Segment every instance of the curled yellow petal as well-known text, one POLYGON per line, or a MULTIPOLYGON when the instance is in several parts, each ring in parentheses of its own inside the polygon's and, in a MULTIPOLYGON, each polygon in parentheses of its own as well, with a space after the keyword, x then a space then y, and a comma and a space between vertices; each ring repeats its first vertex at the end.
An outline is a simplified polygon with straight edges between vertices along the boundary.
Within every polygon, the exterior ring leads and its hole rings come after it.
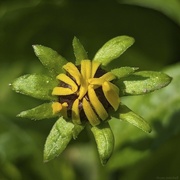
POLYGON ((93 85, 97 85, 100 86, 104 83, 104 79, 98 78, 91 78, 88 80, 89 84, 93 85))
POLYGON ((78 99, 80 100, 84 97, 87 92, 88 87, 87 89, 88 85, 86 81, 86 80, 83 79, 81 82, 81 85, 79 91, 79 95, 78 99))
POLYGON ((106 81, 111 81, 116 78, 114 74, 110 72, 106 73, 105 74, 98 78, 91 78, 87 81, 92 85, 96 85, 100 86, 106 81))
POLYGON ((96 125, 100 124, 100 120, 99 119, 92 108, 90 104, 86 99, 87 98, 83 98, 83 108, 86 116, 92 126, 96 126, 96 125))
POLYGON ((106 73, 99 78, 104 79, 104 81, 111 81, 117 77, 113 74, 114 73, 108 72, 106 73))
POLYGON ((86 80, 90 78, 91 76, 91 61, 89 60, 82 60, 81 63, 81 73, 84 80, 86 80))
POLYGON ((72 107, 72 121, 77 124, 81 124, 80 116, 79 111, 79 99, 76 99, 73 104, 72 107))
POLYGON ((69 88, 59 87, 55 87, 52 92, 52 95, 69 95, 74 93, 74 91, 73 90, 69 88))
POLYGON ((62 104, 58 102, 53 102, 52 104, 53 114, 59 113, 60 112, 62 108, 62 104))
POLYGON ((56 78, 61 81, 62 81, 67 84, 71 86, 72 91, 75 92, 78 90, 78 87, 76 83, 69 77, 65 74, 59 74, 56 78))
POLYGON ((88 88, 88 95, 91 103, 96 112, 101 119, 104 120, 108 117, 108 114, 101 102, 99 100, 94 90, 90 85, 88 88))
POLYGON ((120 101, 119 95, 119 91, 118 87, 113 84, 110 82, 105 81, 102 86, 103 92, 107 100, 114 109, 116 111, 118 108, 120 101))
POLYGON ((94 62, 93 60, 92 65, 92 70, 91 77, 93 78, 97 70, 100 65, 100 63, 98 62, 94 62))
POLYGON ((91 76, 91 61, 89 60, 82 60, 81 63, 81 75, 82 73, 81 86, 79 91, 79 95, 78 99, 80 99, 80 100, 84 97, 87 92, 88 88, 88 80, 91 76))
POLYGON ((81 81, 81 75, 78 69, 73 63, 69 62, 62 67, 75 79, 77 84, 80 85, 81 81))

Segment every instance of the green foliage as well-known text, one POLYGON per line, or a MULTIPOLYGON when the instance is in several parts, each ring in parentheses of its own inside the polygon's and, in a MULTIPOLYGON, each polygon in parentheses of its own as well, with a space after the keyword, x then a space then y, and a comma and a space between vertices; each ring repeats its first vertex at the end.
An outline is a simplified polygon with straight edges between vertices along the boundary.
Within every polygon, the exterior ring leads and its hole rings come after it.
POLYGON ((44 149, 44 161, 46 162, 52 159, 60 154, 66 147, 72 138, 72 133, 74 126, 72 123, 68 122, 65 122, 67 121, 62 118, 64 117, 60 117, 56 122, 52 128, 50 133, 47 138, 44 149))
POLYGON ((151 132, 151 128, 149 124, 141 117, 132 111, 127 107, 125 105, 121 104, 118 110, 112 117, 113 118, 119 119, 125 121, 126 121, 134 125, 135 126, 136 126, 144 131, 149 133, 151 132))
POLYGON ((117 58, 122 54, 134 43, 134 39, 132 37, 124 36, 118 36, 120 37, 116 37, 110 40, 101 47, 95 55, 93 60, 98 62, 102 63, 103 66, 105 66, 111 62, 113 60, 117 58))
POLYGON ((119 67, 121 68, 117 68, 110 71, 119 79, 127 76, 128 76, 133 73, 140 68, 132 67, 119 67))
POLYGON ((88 59, 88 57, 87 53, 84 48, 82 44, 80 43, 79 39, 78 39, 75 37, 74 37, 72 45, 73 45, 74 53, 74 54, 76 58, 76 65, 79 65, 82 59, 83 60, 88 59))
POLYGON ((36 55, 44 66, 49 70, 52 75, 54 75, 62 73, 62 68, 58 68, 60 67, 67 63, 67 60, 60 55, 55 51, 50 48, 40 45, 33 45, 34 50, 36 55))
POLYGON ((18 78, 12 83, 12 88, 18 93, 24 94, 36 98, 44 100, 55 100, 56 98, 51 95, 52 91, 52 88, 56 86, 58 82, 50 77, 45 75, 41 75, 35 74, 33 75, 25 75, 18 78))
POLYGON ((114 147, 114 136, 112 131, 108 123, 103 123, 105 124, 100 124, 99 126, 95 126, 91 128, 91 130, 94 136, 95 140, 96 141, 99 154, 99 155, 102 165, 105 165, 109 159, 113 151, 114 147))
POLYGON ((119 80, 118 81, 116 84, 120 87, 121 93, 123 95, 134 95, 145 94, 162 88, 168 85, 171 81, 171 77, 165 74, 160 72, 148 71, 138 71, 140 72, 136 72, 129 76, 119 80))
POLYGON ((28 118, 32 119, 33 120, 39 120, 52 118, 57 116, 58 115, 54 115, 52 109, 52 103, 45 103, 29 110, 23 111, 19 114, 18 113, 17 117, 28 118))

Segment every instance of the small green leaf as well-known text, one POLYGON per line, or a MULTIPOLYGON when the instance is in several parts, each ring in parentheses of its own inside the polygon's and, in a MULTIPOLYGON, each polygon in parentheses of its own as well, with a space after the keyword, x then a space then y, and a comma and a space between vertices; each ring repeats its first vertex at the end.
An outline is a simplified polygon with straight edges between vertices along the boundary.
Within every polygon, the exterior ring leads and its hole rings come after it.
POLYGON ((72 131, 74 127, 74 126, 72 123, 68 122, 61 117, 56 121, 56 122, 52 128, 49 135, 48 136, 45 144, 44 151, 44 162, 50 161, 52 159, 60 155, 64 150, 65 149, 72 138, 72 131))
POLYGON ((64 65, 68 62, 67 61, 64 57, 60 56, 57 52, 48 47, 47 47, 40 45, 33 45, 34 51, 36 55, 44 66, 46 67, 53 76, 55 76, 63 72, 62 67, 64 65))
POLYGON ((105 165, 109 159, 113 151, 114 147, 114 136, 112 131, 111 128, 107 122, 103 123, 101 123, 101 124, 97 126, 93 126, 91 129, 92 132, 94 136, 97 146, 99 155, 102 165, 105 165))
POLYGON ((119 36, 110 40, 103 45, 98 51, 95 55, 94 59, 92 60, 99 62, 104 66, 105 66, 111 62, 113 60, 117 58, 127 50, 134 42, 134 38, 126 36, 119 36))
POLYGON ((76 65, 78 65, 82 62, 80 61, 82 60, 88 59, 88 57, 87 53, 84 48, 82 44, 80 42, 78 38, 74 37, 73 42, 73 46, 74 52, 76 59, 76 65))
POLYGON ((134 67, 120 67, 122 68, 117 68, 110 71, 119 79, 120 79, 120 78, 128 76, 133 73, 140 68, 134 67))
POLYGON ((40 120, 45 119, 52 118, 57 116, 57 114, 55 115, 53 114, 52 107, 52 103, 45 103, 41 105, 29 110, 24 111, 17 115, 17 117, 28 118, 32 119, 33 120, 40 120))
POLYGON ((165 74, 161 72, 149 71, 139 71, 141 72, 136 72, 127 77, 120 79, 115 83, 118 87, 119 86, 121 92, 119 93, 122 95, 136 95, 145 94, 162 88, 166 86, 170 83, 172 78, 165 74))
POLYGON ((127 107, 125 105, 121 104, 119 107, 119 108, 114 114, 112 117, 118 119, 122 119, 120 120, 126 121, 135 126, 139 128, 148 133, 152 132, 151 131, 151 128, 149 124, 141 117, 132 111, 127 107))
POLYGON ((25 75, 18 78, 12 83, 12 89, 19 93, 31 96, 35 98, 41 99, 44 100, 54 100, 57 98, 51 95, 51 94, 54 87, 57 86, 58 82, 57 83, 56 79, 52 79, 51 77, 44 75, 33 74, 31 75, 25 75))
POLYGON ((73 138, 76 139, 79 134, 84 128, 86 126, 82 125, 74 124, 73 134, 73 138))

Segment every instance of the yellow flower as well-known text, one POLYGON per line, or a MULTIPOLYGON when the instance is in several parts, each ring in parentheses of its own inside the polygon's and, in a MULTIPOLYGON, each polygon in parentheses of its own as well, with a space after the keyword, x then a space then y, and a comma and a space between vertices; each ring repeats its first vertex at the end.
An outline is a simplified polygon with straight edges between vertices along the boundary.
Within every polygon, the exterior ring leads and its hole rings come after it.
POLYGON ((135 67, 128 67, 112 68, 109 63, 113 60, 117 58, 129 48, 134 43, 134 39, 132 37, 124 36, 119 36, 110 40, 101 47, 95 55, 92 61, 88 59, 87 53, 82 45, 77 38, 73 38, 73 48, 76 59, 75 64, 69 62, 55 51, 47 47, 39 45, 34 46, 35 53, 41 62, 49 71, 47 74, 35 74, 25 75, 16 79, 12 84, 12 87, 16 92, 31 96, 43 100, 50 101, 29 110, 24 111, 17 115, 18 117, 29 118, 39 120, 47 118, 51 118, 58 117, 51 130, 47 138, 44 148, 44 161, 46 162, 61 154, 71 140, 76 138, 87 124, 94 136, 102 165, 105 165, 113 152, 114 144, 114 136, 108 121, 109 120, 113 119, 126 121, 148 133, 152 130, 150 126, 143 118, 132 111, 121 102, 119 97, 130 95, 136 95, 145 94, 159 89, 166 86, 171 82, 171 78, 165 74, 160 72, 146 71, 135 72, 139 69, 135 67))
POLYGON ((111 106, 115 111, 118 109, 120 101, 119 96, 119 91, 118 87, 114 85, 111 81, 112 81, 116 78, 114 74, 110 72, 107 72, 100 67, 101 64, 99 62, 87 60, 82 60, 80 66, 75 66, 73 63, 69 62, 62 67, 66 72, 66 74, 62 73, 55 77, 60 81, 59 86, 54 88, 52 92, 52 95, 58 96, 59 102, 54 102, 52 105, 54 115, 55 114, 60 112, 64 118, 71 118, 73 122, 77 124, 81 124, 84 120, 88 120, 91 125, 94 126, 98 125, 102 121, 106 120, 108 117, 108 110, 111 106))

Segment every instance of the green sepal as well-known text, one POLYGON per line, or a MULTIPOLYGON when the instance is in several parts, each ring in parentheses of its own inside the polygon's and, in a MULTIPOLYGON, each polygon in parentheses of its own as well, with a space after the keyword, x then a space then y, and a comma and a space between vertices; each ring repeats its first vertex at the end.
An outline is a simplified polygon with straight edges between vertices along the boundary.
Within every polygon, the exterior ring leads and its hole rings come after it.
POLYGON ((65 149, 72 138, 72 133, 74 126, 74 124, 70 122, 68 122, 62 117, 60 117, 56 122, 52 128, 46 140, 44 148, 44 162, 47 162, 60 155, 64 150, 65 149))
POLYGON ((29 110, 23 111, 19 114, 18 113, 17 117, 26 118, 28 118, 34 120, 39 120, 53 118, 59 115, 57 114, 53 114, 52 105, 52 103, 45 103, 29 110))
POLYGON ((114 148, 114 136, 110 126, 108 122, 104 122, 104 123, 99 124, 101 125, 91 127, 91 130, 94 136, 96 142, 99 155, 102 165, 105 165, 111 156, 112 153, 114 148))
POLYGON ((120 94, 121 96, 126 95, 136 95, 145 94, 162 88, 166 86, 171 82, 172 78, 165 74, 166 73, 151 71, 138 71, 140 72, 136 72, 124 78, 120 79, 114 83, 120 88, 120 94))
POLYGON ((88 57, 87 53, 84 48, 82 44, 80 42, 78 38, 74 37, 72 45, 73 45, 74 53, 74 54, 76 58, 76 63, 75 61, 76 65, 79 65, 80 64, 82 60, 88 59, 88 57))
POLYGON ((60 55, 55 51, 52 49, 51 48, 40 45, 33 45, 34 51, 36 55, 44 66, 46 67, 53 76, 57 76, 59 74, 63 72, 62 67, 64 65, 68 62, 65 58, 60 55))
POLYGON ((140 116, 135 113, 126 106, 122 104, 121 103, 118 109, 114 114, 113 112, 112 118, 120 119, 124 121, 126 121, 142 130, 148 133, 152 132, 151 131, 151 127, 147 121, 145 120, 140 116))
POLYGON ((74 124, 73 132, 72 136, 73 134, 73 139, 76 139, 79 134, 84 128, 86 126, 82 125, 74 124))
POLYGON ((95 55, 94 59, 92 60, 99 62, 104 66, 108 65, 111 61, 117 58, 127 50, 134 42, 135 41, 134 38, 127 36, 118 36, 114 38, 105 43, 98 51, 95 55))
POLYGON ((122 67, 120 68, 112 69, 111 71, 118 79, 128 76, 133 73, 140 68, 136 67, 122 67))
POLYGON ((25 75, 18 78, 12 83, 12 89, 18 93, 19 93, 31 96, 38 99, 47 100, 55 100, 56 98, 56 97, 51 95, 53 88, 58 85, 58 81, 55 80, 57 79, 52 79, 51 77, 44 75, 33 74, 31 75, 25 75))

